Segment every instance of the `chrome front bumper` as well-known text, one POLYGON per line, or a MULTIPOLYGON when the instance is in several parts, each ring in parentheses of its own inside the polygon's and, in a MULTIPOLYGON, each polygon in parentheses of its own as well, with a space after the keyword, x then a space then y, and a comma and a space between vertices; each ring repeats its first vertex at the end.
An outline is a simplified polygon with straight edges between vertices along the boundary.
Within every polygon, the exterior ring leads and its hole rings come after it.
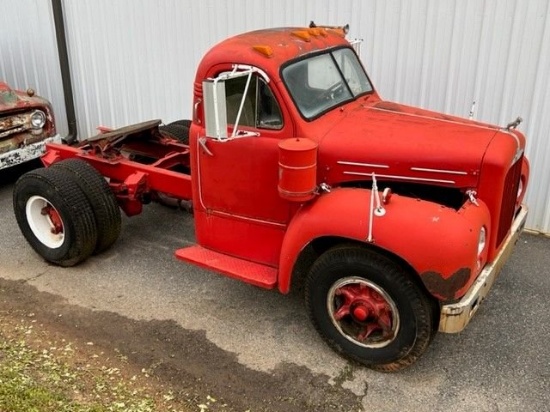
POLYGON ((29 161, 39 157, 44 153, 46 143, 61 143, 62 139, 60 135, 58 134, 54 136, 35 143, 30 144, 23 147, 0 154, 0 170, 9 167, 29 161))
POLYGON ((523 204, 512 225, 510 234, 504 241, 500 251, 493 262, 487 263, 475 282, 472 285, 464 297, 458 302, 442 306, 440 316, 439 331, 447 333, 456 333, 461 331, 466 327, 493 285, 502 268, 510 256, 521 232, 522 232, 527 216, 527 207, 523 204))

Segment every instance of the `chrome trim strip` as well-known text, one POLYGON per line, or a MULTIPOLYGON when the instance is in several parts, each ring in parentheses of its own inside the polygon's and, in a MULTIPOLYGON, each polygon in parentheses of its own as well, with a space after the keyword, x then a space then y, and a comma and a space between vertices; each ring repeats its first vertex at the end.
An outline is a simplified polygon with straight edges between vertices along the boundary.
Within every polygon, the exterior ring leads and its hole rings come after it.
POLYGON ((410 170, 415 171, 427 172, 442 173, 446 174, 463 175, 467 175, 468 173, 464 171, 455 171, 451 170, 435 169, 416 167, 411 167, 410 170))
POLYGON ((232 219, 248 222, 250 222, 267 226, 279 228, 286 228, 287 226, 286 224, 269 221, 248 217, 242 215, 238 215, 225 212, 213 209, 210 209, 206 212, 211 214, 226 218, 234 218, 232 219))
POLYGON ((524 150, 522 149, 521 148, 520 140, 515 133, 511 130, 505 129, 501 129, 502 132, 512 136, 515 139, 517 146, 515 155, 512 161, 512 165, 513 165, 520 159, 523 154, 524 150))
POLYGON ((367 107, 367 109, 380 111, 402 115, 420 118, 425 119, 432 120, 454 124, 472 127, 488 130, 496 131, 501 130, 499 127, 495 126, 494 127, 489 125, 488 126, 476 124, 465 123, 453 120, 448 119, 444 119, 416 114, 397 111, 383 108, 373 107, 367 107))
MULTIPOLYGON (((407 180, 427 182, 444 183, 449 184, 453 184, 457 183, 453 180, 434 179, 426 178, 411 177, 405 176, 391 175, 377 174, 376 176, 379 178, 386 178, 402 180, 407 180)), ((358 172, 344 171, 343 174, 348 175, 354 175, 372 177, 372 173, 364 173, 358 172)))
POLYGON ((362 163, 357 162, 341 161, 337 161, 337 164, 344 165, 359 166, 363 167, 382 168, 388 169, 389 167, 389 165, 376 164, 362 163))

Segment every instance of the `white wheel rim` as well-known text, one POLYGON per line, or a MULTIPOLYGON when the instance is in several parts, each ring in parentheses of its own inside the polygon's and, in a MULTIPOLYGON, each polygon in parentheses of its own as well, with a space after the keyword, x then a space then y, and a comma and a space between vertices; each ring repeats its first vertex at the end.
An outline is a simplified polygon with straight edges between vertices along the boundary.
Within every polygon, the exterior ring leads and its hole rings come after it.
POLYGON ((43 244, 49 248, 53 249, 61 247, 63 245, 65 237, 62 222, 60 218, 61 228, 57 227, 52 220, 52 215, 60 216, 58 212, 51 203, 41 196, 31 196, 26 203, 26 217, 30 228, 35 237, 43 244))

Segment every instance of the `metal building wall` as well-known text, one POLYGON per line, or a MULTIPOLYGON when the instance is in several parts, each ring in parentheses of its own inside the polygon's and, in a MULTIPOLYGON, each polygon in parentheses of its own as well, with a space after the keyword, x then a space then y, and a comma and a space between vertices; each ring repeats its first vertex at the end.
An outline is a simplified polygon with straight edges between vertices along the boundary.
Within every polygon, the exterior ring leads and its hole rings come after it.
POLYGON ((67 134, 67 122, 63 97, 62 81, 59 66, 52 9, 49 0, 0 0, 0 79, 8 82, 11 87, 23 90, 33 88, 37 94, 49 99, 52 103, 58 126, 58 131, 62 136, 67 134))
MULTIPOLYGON (((200 0, 94 0, 70 1, 64 0, 65 16, 80 136, 91 135, 98 124, 117 126, 153 118, 169 121, 190 116, 192 84, 197 63, 210 46, 230 35, 249 30, 276 26, 307 25, 310 20, 329 25, 351 24, 350 38, 363 38, 362 59, 380 94, 387 99, 463 116, 468 116, 472 101, 476 101, 475 119, 504 125, 521 114, 525 120, 519 128, 528 135, 532 177, 527 200, 531 208, 528 227, 550 233, 550 167, 544 160, 550 153, 550 144, 547 136, 550 126, 550 90, 546 80, 550 73, 550 2, 546 0, 301 0, 200 0)), ((62 105, 61 88, 56 64, 51 63, 53 22, 48 0, 0 0, 0 75, 20 86, 31 73, 39 91, 58 105, 62 105), (37 20, 38 35, 27 33, 24 27, 29 18, 37 20), (31 49, 30 57, 17 49, 31 49), (14 36, 10 27, 18 27, 14 36)))

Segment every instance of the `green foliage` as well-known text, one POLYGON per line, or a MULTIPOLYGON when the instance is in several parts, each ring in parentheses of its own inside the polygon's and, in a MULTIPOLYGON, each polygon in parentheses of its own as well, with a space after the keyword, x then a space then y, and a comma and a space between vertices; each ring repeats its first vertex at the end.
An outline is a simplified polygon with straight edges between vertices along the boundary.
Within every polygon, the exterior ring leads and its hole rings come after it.
POLYGON ((68 345, 62 348, 53 348, 49 350, 36 351, 27 346, 24 340, 17 341, 4 339, 0 334, 0 411, 21 412, 148 412, 154 411, 154 401, 139 391, 129 389, 124 382, 115 378, 119 373, 119 369, 103 367, 91 379, 89 372, 72 368, 60 359, 70 355, 73 349, 68 345))

